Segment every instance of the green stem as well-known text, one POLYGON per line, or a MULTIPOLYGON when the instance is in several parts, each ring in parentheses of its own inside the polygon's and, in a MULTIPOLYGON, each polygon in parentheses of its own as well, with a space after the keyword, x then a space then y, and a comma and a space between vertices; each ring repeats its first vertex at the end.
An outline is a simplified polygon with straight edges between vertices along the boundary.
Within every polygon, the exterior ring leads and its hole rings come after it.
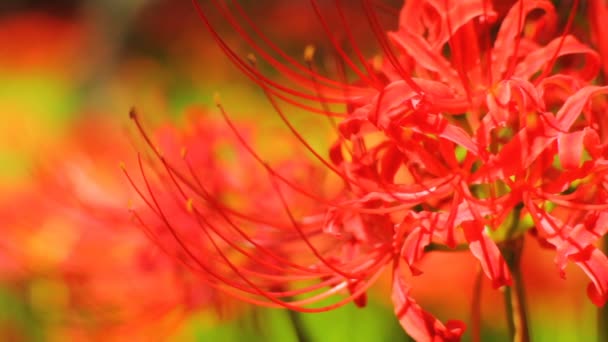
POLYGON ((475 280, 473 291, 473 297, 471 307, 471 338, 472 342, 481 342, 481 306, 483 282, 483 270, 478 266, 477 274, 475 280))
POLYGON ((445 252, 455 252, 468 251, 469 249, 469 245, 467 244, 459 244, 452 248, 445 245, 440 244, 431 242, 431 243, 424 248, 425 253, 426 252, 436 251, 445 252))
POLYGON ((307 333, 301 318, 301 313, 291 310, 287 310, 289 317, 291 323, 298 342, 309 342, 310 340, 307 333))
POLYGON ((521 267, 521 256, 523 249, 524 236, 523 235, 511 240, 506 241, 503 246, 503 255, 509 267, 513 280, 513 285, 505 288, 505 302, 507 314, 508 328, 513 342, 526 342, 530 341, 528 323, 527 306, 525 296, 525 289, 521 267))
MULTIPOLYGON (((608 304, 606 304, 602 307, 598 308, 597 326, 598 336, 598 342, 608 342, 608 304)), ((608 234, 602 238, 602 249, 604 253, 608 255, 608 234)))
POLYGON ((511 291, 510 287, 506 287, 504 290, 504 297, 506 314, 507 322, 507 327, 511 340, 514 340, 515 332, 515 326, 513 316, 513 311, 511 303, 512 302, 511 295, 511 291))
POLYGON ((505 302, 508 327, 512 342, 530 342, 528 323, 527 306, 525 296, 525 289, 522 271, 521 270, 521 258, 523 250, 524 238, 524 234, 516 235, 519 224, 521 210, 524 206, 520 203, 514 207, 512 215, 512 223, 507 232, 506 238, 501 247, 501 251, 511 273, 513 284, 505 288, 505 302))

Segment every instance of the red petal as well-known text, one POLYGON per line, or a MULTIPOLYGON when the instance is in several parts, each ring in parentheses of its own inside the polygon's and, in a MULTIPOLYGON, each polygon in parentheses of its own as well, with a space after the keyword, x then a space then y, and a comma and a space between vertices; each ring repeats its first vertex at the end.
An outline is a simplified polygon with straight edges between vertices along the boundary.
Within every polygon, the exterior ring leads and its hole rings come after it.
POLYGON ((492 239, 485 232, 482 224, 474 221, 469 221, 462 224, 466 240, 473 255, 480 261, 482 268, 487 276, 492 280, 493 287, 497 288, 502 286, 511 284, 511 276, 505 261, 502 256, 498 247, 492 239))
POLYGON ((534 219, 539 232, 549 237, 545 239, 554 246, 557 250, 556 262, 562 275, 568 259, 575 263, 588 275, 592 282, 588 289, 588 295, 595 305, 602 306, 608 298, 608 259, 601 251, 591 244, 605 234, 608 229, 606 222, 608 219, 605 215, 601 215, 595 222, 595 227, 590 231, 584 229, 584 225, 581 225, 574 229, 570 229, 558 220, 545 213, 546 218, 541 216, 539 209, 528 198, 526 206, 534 219))
POLYGON ((588 81, 596 75, 600 68, 600 62, 598 54, 591 48, 581 43, 571 36, 566 36, 563 41, 563 45, 559 46, 563 37, 556 38, 547 45, 528 54, 516 67, 514 75, 525 79, 529 79, 540 70, 555 57, 563 56, 570 54, 584 54, 586 57, 585 64, 585 68, 577 73, 580 78, 588 81), (558 47, 561 48, 556 56, 555 54, 558 47))
POLYGON ((394 183, 394 177, 403 162, 403 158, 401 153, 395 146, 390 146, 386 151, 381 160, 381 166, 380 175, 383 180, 390 183, 394 183))
MULTIPOLYGON (((567 99, 558 112, 553 120, 551 115, 545 115, 544 120, 551 123, 544 124, 544 135, 533 135, 529 136, 528 130, 525 128, 520 130, 501 150, 494 161, 483 166, 476 175, 476 177, 507 177, 512 175, 529 167, 544 150, 557 138, 569 130, 581 113, 584 107, 592 96, 608 93, 608 86, 601 87, 597 86, 588 86, 581 89, 567 99)), ((565 155, 568 164, 570 164, 572 155, 565 155)))
POLYGON ((402 30, 398 32, 389 32, 388 35, 395 45, 402 49, 404 53, 415 58, 418 66, 430 71, 435 72, 447 82, 453 84, 460 84, 460 80, 456 72, 451 65, 440 53, 433 51, 426 40, 422 36, 406 31, 402 30))
POLYGON ((599 86, 588 86, 579 90, 567 99, 556 115, 556 117, 562 131, 568 131, 578 117, 589 100, 589 98, 596 95, 608 93, 608 86, 601 87, 599 86))
POLYGON ((405 282, 400 275, 395 274, 393 282, 392 297, 396 315, 405 331, 415 340, 421 342, 460 341, 462 335, 465 329, 465 323, 458 321, 449 321, 444 325, 429 313, 422 309, 409 294, 411 289, 405 282))
POLYGON ((410 267, 410 269, 413 275, 419 275, 423 273, 417 266, 418 262, 424 254, 424 248, 429 245, 431 241, 431 237, 430 232, 425 230, 420 226, 418 226, 409 234, 403 244, 401 251, 401 255, 410 267))
POLYGON ((475 155, 479 154, 477 146, 470 136, 461 128, 457 126, 452 124, 448 124, 439 134, 440 137, 444 138, 453 142, 463 147, 475 155))
POLYGON ((549 22, 555 21, 556 16, 554 7, 550 1, 537 1, 523 0, 523 13, 520 12, 520 2, 514 4, 503 21, 494 44, 494 57, 495 59, 493 73, 493 79, 497 80, 503 78, 502 76, 507 69, 511 57, 514 52, 514 43, 522 30, 525 20, 521 20, 522 26, 519 25, 520 21, 520 15, 527 16, 527 14, 537 9, 541 9, 545 11, 549 22))
POLYGON ((590 247, 585 251, 578 254, 573 258, 575 263, 587 274, 592 281, 588 288, 588 295, 593 303, 598 306, 603 306, 608 299, 608 258, 598 249, 594 247, 590 247))
POLYGON ((584 131, 578 131, 573 133, 565 134, 561 134, 558 138, 558 150, 560 161, 562 165, 566 169, 571 169, 579 167, 581 163, 582 156, 583 152, 583 145, 584 131))
MULTIPOLYGON (((462 0, 449 2, 449 8, 447 12, 445 8, 447 2, 440 0, 441 1, 436 1, 434 6, 442 16, 443 22, 441 26, 441 31, 435 40, 431 42, 434 48, 439 48, 449 40, 461 27, 470 22, 475 18, 484 16, 484 6, 483 1, 475 0, 462 0), (447 24, 447 19, 449 15, 450 27, 447 24)), ((496 14, 491 7, 491 3, 489 2, 485 11, 488 16, 486 22, 490 22, 496 19, 496 14)), ((464 51, 463 55, 466 56, 471 51, 464 51)))

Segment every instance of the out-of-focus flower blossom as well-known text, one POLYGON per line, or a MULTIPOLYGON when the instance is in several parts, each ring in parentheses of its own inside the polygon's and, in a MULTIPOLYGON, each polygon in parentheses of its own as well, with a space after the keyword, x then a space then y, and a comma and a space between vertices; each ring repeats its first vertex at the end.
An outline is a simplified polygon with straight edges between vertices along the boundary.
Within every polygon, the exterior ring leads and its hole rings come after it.
MULTIPOLYGON (((254 128, 239 124, 208 121, 195 122, 186 128, 186 132, 179 140, 169 131, 161 131, 156 138, 149 136, 136 112, 132 112, 132 117, 152 152, 145 162, 140 157, 139 172, 128 171, 127 175, 145 205, 134 209, 135 216, 152 240, 158 243, 164 251, 181 261, 189 268, 205 275, 209 285, 225 290, 244 299, 248 293, 270 298, 278 296, 271 291, 288 296, 296 296, 298 292, 288 290, 285 284, 290 280, 317 278, 317 271, 306 269, 289 260, 301 247, 301 235, 292 227, 294 216, 301 212, 308 213, 317 204, 301 194, 317 188, 319 170, 306 162, 287 160, 272 167, 252 149, 254 128), (286 215, 284 205, 295 202, 299 205, 286 215), (295 268, 295 275, 291 275, 290 266, 295 268), (233 290, 245 291, 244 296, 233 290), (298 187, 294 185, 301 183, 307 186, 298 187)), ((290 148, 290 142, 276 141, 283 148, 290 148)), ((248 299, 256 304, 260 300, 248 299)), ((315 229, 314 224, 304 224, 315 229)))
MULTIPOLYGON (((0 30, 0 43, 3 48, 0 51, 0 69, 6 72, 26 71, 30 73, 36 72, 60 72, 65 66, 65 61, 77 60, 86 46, 86 28, 80 23, 59 18, 42 13, 33 13, 2 18, 2 26, 0 30)), ((84 60, 81 65, 73 65, 75 71, 84 65, 84 60)))
MULTIPOLYGON (((51 148, 39 160, 39 166, 35 171, 36 180, 26 189, 3 194, 1 219, 2 233, 0 240, 0 281, 5 285, 35 286, 40 280, 51 279, 67 290, 63 312, 54 313, 61 319, 51 328, 67 331, 67 335, 99 337, 103 335, 105 339, 123 339, 127 336, 142 338, 157 338, 162 334, 170 334, 188 313, 198 310, 213 310, 227 318, 236 313, 236 307, 183 265, 166 255, 145 236, 128 210, 128 206, 138 207, 137 197, 118 165, 118 161, 134 162, 131 151, 133 147, 121 129, 100 119, 88 119, 73 129, 73 137, 51 148)), ((167 137, 174 140, 180 138, 168 132, 167 137)))

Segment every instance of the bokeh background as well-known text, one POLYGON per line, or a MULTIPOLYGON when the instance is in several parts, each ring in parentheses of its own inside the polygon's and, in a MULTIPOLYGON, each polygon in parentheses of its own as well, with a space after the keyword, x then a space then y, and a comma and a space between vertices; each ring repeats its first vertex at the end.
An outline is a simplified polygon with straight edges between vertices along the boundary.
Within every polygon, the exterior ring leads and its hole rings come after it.
MULTIPOLYGON (((111 122, 118 135, 134 130, 127 114, 135 106, 150 125, 166 122, 178 123, 191 106, 211 109, 204 115, 219 116, 213 106, 214 93, 220 93, 225 106, 234 118, 257 121, 263 127, 281 127, 280 122, 260 90, 231 64, 212 40, 189 1, 157 0, 2 0, 0 4, 0 185, 3 203, 14 201, 13 193, 33 182, 36 167, 51 150, 55 158, 61 157, 64 141, 76 129, 97 130, 95 125, 81 126, 84 120, 111 122)), ((407 340, 392 311, 387 281, 381 281, 370 293, 370 301, 364 310, 351 305, 329 313, 294 316, 286 311, 245 307, 237 310, 238 314, 219 312, 215 309, 198 308, 176 318, 172 311, 157 320, 147 320, 148 334, 139 335, 128 329, 112 338, 123 339, 194 341, 297 341, 293 322, 299 322, 312 341, 403 341, 407 340)), ((574 267, 567 270, 568 280, 559 279, 549 253, 530 243, 526 248, 526 259, 535 261, 525 264, 533 336, 535 341, 585 341, 595 336, 594 308, 586 299, 584 276, 574 267)), ((46 274, 18 280, 0 276, 0 340, 33 341, 80 339, 96 339, 94 335, 74 334, 64 312, 68 310, 71 294, 63 279, 46 274)), ((444 320, 450 318, 469 319, 471 298, 478 271, 470 255, 439 254, 426 260, 424 279, 414 279, 414 296, 427 308, 444 320)), ((301 58, 305 45, 312 43, 317 47, 317 62, 331 69, 329 45, 307 1, 260 0, 242 2, 249 14, 273 40, 296 58, 301 58)), ((498 341, 505 333, 502 294, 483 281, 484 339, 498 341)), ((319 148, 327 147, 333 136, 325 120, 292 110, 290 114, 309 140, 319 148)), ((349 15, 362 21, 353 29, 364 50, 372 56, 377 48, 360 8, 354 5, 347 5, 349 15)), ((217 18, 216 23, 223 37, 244 56, 248 51, 241 38, 217 18)), ((388 9, 380 12, 383 23, 388 30, 396 24, 400 1, 384 1, 388 9)), ((276 135, 261 136, 267 153, 276 155, 276 135)), ((36 215, 26 201, 19 205, 19 216, 36 215)), ((63 246, 43 239, 47 253, 60 250, 63 246)), ((281 75, 268 68, 267 73, 280 79, 281 75)), ((319 1, 324 6, 331 6, 332 1, 319 1)), ((137 291, 139 285, 134 281, 130 286, 137 291)))

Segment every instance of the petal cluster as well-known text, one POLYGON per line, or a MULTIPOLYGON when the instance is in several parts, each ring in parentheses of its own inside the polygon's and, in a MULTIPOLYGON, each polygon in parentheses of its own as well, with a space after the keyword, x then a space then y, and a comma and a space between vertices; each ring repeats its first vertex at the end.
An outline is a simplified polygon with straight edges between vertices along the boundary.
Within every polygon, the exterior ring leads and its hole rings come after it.
MULTIPOLYGON (((495 288, 512 285, 512 273, 503 251, 515 239, 534 238, 555 251, 556 268, 561 275, 569 262, 577 265, 590 277, 589 298, 600 307, 608 298, 608 258, 596 247, 607 229, 606 183, 607 157, 603 98, 608 88, 593 83, 602 65, 599 53, 569 34, 572 14, 565 27, 557 27, 558 16, 550 0, 518 1, 505 13, 495 12, 490 1, 410 0, 400 9, 398 29, 384 33, 371 2, 362 1, 382 54, 371 60, 365 59, 348 28, 348 20, 336 5, 354 57, 339 43, 315 0, 310 1, 340 62, 339 77, 331 78, 316 71, 312 46, 305 51, 305 63, 298 62, 275 45, 249 20, 236 2, 234 14, 221 1, 211 1, 209 7, 220 13, 250 46, 259 59, 274 68, 287 80, 284 84, 263 74, 257 57, 241 58, 220 36, 212 23, 210 11, 194 0, 199 15, 229 59, 259 85, 297 144, 312 158, 272 163, 265 160, 228 116, 222 104, 218 104, 238 148, 239 165, 247 165, 248 174, 236 177, 223 173, 199 174, 196 164, 205 162, 188 157, 204 142, 190 141, 193 146, 179 160, 157 149, 136 118, 136 123, 155 155, 158 185, 151 181, 140 162, 144 185, 139 191, 153 218, 138 216, 155 241, 189 267, 206 275, 210 284, 253 303, 310 312, 328 310, 351 301, 365 306, 365 292, 384 271, 392 273, 392 298, 396 314, 406 332, 419 341, 457 341, 465 331, 462 321, 442 323, 415 303, 405 274, 407 270, 415 277, 423 274, 422 259, 439 246, 448 250, 469 249, 495 288), (285 103, 334 120, 336 138, 325 154, 318 151, 296 128, 284 107, 285 103), (307 306, 342 291, 347 297, 321 307, 307 306), (346 69, 358 78, 348 82, 346 69), (270 49, 263 49, 250 30, 270 49)), ((206 138, 205 144, 213 144, 215 139, 203 130, 196 133, 196 139, 206 138)))

